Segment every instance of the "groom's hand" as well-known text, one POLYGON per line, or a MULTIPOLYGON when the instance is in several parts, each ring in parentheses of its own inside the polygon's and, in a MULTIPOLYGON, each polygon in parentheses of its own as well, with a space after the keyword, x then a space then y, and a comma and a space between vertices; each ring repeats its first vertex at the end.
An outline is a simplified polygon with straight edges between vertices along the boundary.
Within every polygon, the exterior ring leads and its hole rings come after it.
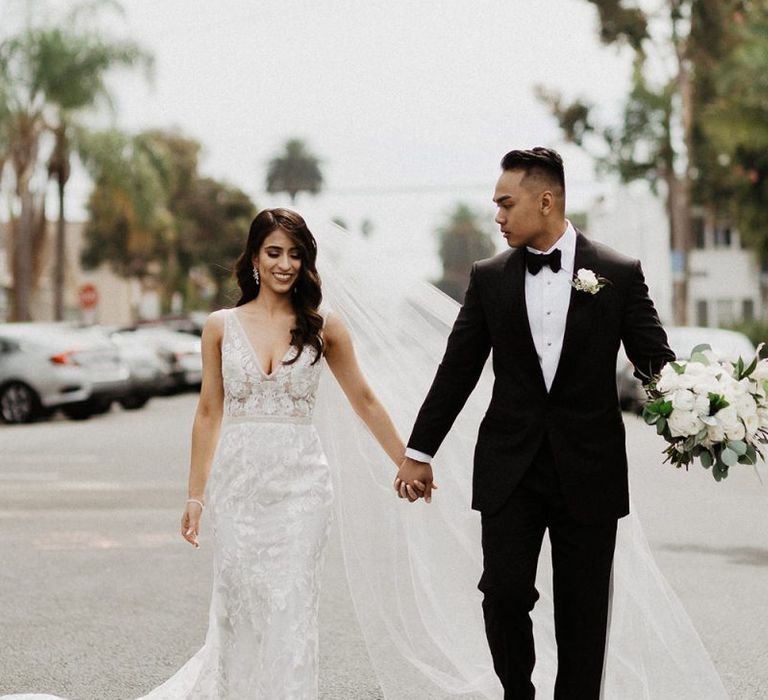
POLYGON ((417 500, 422 496, 427 503, 431 502, 432 490, 439 488, 433 481, 432 467, 429 463, 419 461, 406 457, 401 464, 394 485, 395 491, 400 498, 407 498, 411 503, 417 500))

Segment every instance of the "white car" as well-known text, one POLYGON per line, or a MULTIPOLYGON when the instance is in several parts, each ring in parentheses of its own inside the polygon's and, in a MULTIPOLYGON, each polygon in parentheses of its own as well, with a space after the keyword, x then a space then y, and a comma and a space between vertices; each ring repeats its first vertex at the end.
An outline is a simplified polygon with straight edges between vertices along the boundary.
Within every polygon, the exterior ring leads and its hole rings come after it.
MULTIPOLYGON (((678 359, 685 360, 689 358, 693 348, 702 344, 709 344, 716 359, 735 361, 741 356, 747 363, 754 357, 756 349, 747 336, 740 332, 716 328, 698 327, 685 327, 666 327, 669 345, 678 359)), ((629 361, 622 347, 617 362, 617 383, 620 403, 623 410, 641 413, 646 397, 641 381, 634 376, 635 368, 629 361)), ((648 372, 642 368, 639 368, 641 372, 648 372)))

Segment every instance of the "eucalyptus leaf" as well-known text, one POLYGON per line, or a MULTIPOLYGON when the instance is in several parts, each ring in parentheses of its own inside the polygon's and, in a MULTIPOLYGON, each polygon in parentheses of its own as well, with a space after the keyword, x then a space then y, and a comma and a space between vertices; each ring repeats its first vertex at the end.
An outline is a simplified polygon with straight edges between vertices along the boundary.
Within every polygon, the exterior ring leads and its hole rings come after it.
POLYGON ((691 351, 691 355, 703 353, 707 351, 712 351, 711 345, 705 343, 701 344, 695 346, 691 351))
POLYGON ((757 452, 756 448, 752 445, 747 445, 747 449, 745 454, 740 461, 741 463, 746 464, 754 465, 757 461, 757 452))
POLYGON ((729 467, 735 465, 738 461, 738 457, 737 453, 728 447, 725 447, 720 454, 720 461, 724 464, 729 467))
POLYGON ((739 440, 727 441, 727 448, 731 450, 736 453, 736 455, 740 457, 746 454, 747 450, 747 444, 743 441, 739 440))
POLYGON ((693 353, 690 359, 691 362, 697 362, 707 366, 711 365, 709 358, 701 352, 696 352, 698 353, 693 353))
POLYGON ((700 458, 701 464, 705 469, 709 469, 712 465, 714 461, 711 453, 707 449, 701 453, 700 458))

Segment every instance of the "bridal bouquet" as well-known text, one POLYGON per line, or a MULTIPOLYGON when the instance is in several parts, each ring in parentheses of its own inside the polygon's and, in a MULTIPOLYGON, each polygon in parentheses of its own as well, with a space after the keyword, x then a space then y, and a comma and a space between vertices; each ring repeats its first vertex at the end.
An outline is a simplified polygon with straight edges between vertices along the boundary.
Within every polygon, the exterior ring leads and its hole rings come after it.
POLYGON ((736 363, 713 360, 710 345, 699 345, 692 351, 690 361, 669 362, 647 388, 648 400, 643 411, 645 421, 656 428, 669 444, 665 451, 668 460, 677 467, 687 466, 697 457, 704 468, 712 468, 714 478, 719 481, 727 476, 729 468, 736 464, 755 464, 758 456, 763 457, 758 445, 768 443, 768 360, 759 360, 759 354, 747 365, 741 357, 736 363))

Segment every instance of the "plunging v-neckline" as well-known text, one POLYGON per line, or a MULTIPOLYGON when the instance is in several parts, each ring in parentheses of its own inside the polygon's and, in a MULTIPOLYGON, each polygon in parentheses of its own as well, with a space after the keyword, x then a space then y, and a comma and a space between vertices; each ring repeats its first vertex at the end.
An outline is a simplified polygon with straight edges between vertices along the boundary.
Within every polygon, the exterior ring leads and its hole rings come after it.
POLYGON ((283 365, 284 367, 284 362, 294 346, 290 345, 280 359, 271 372, 267 373, 263 368, 256 350, 247 333, 243 324, 238 315, 236 309, 232 309, 232 313, 244 338, 245 342, 249 349, 254 359, 254 363, 261 374, 268 379, 272 378, 283 365))

